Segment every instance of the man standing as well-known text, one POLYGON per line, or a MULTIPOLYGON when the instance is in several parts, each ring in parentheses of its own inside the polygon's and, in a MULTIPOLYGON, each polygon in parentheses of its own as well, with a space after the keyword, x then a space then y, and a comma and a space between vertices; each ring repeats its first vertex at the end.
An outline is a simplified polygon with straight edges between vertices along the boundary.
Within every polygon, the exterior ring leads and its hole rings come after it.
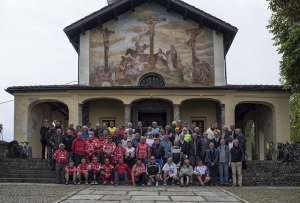
POLYGON ((49 131, 46 134, 47 145, 48 161, 48 166, 52 166, 53 152, 53 147, 51 143, 50 142, 51 137, 55 135, 56 133, 54 126, 55 125, 50 125, 49 131))
POLYGON ((195 127, 195 134, 196 132, 198 136, 198 140, 201 140, 199 139, 203 138, 203 134, 200 132, 200 128, 199 127, 195 127))
POLYGON ((119 159, 118 162, 120 163, 116 164, 115 168, 114 179, 115 186, 118 186, 119 184, 119 179, 122 178, 124 179, 124 184, 127 185, 128 185, 128 176, 130 176, 130 169, 127 164, 124 163, 123 159, 119 159))
POLYGON ((129 139, 127 139, 127 134, 124 134, 123 137, 122 141, 121 139, 122 147, 125 148, 127 147, 127 141, 128 143, 129 139))
POLYGON ((105 163, 106 164, 102 165, 101 177, 103 181, 103 185, 106 185, 108 180, 110 180, 112 186, 113 185, 114 185, 113 181, 114 177, 114 168, 112 164, 110 164, 110 160, 107 158, 105 159, 105 163))
POLYGON ((91 123, 89 121, 86 126, 88 131, 88 135, 91 131, 95 131, 94 130, 91 126, 91 123))
POLYGON ((157 123, 154 121, 152 124, 152 133, 154 138, 157 138, 158 137, 160 133, 160 129, 157 127, 157 123))
POLYGON ((74 124, 75 123, 71 122, 69 123, 69 127, 67 128, 65 133, 63 134, 66 135, 68 130, 70 130, 72 135, 74 136, 75 135, 75 131, 76 131, 74 128, 74 124))
POLYGON ((220 145, 221 138, 219 137, 220 135, 219 131, 215 131, 214 134, 214 138, 209 141, 212 142, 213 142, 215 147, 216 150, 220 145))
POLYGON ((236 138, 239 142, 239 145, 242 147, 244 152, 246 152, 247 148, 246 150, 246 143, 247 141, 244 136, 241 132, 240 129, 236 129, 235 132, 236 137, 235 140, 236 138))
POLYGON ((141 121, 139 121, 138 124, 138 126, 136 130, 135 131, 135 132, 140 134, 142 136, 147 132, 146 129, 143 128, 143 125, 141 121))
POLYGON ((188 147, 189 151, 189 159, 191 163, 191 164, 194 168, 196 166, 198 162, 200 157, 201 147, 201 143, 202 142, 198 141, 198 137, 197 133, 193 133, 192 139, 189 143, 188 147))
POLYGON ((119 129, 115 129, 114 134, 112 137, 114 143, 117 145, 118 142, 120 141, 120 143, 123 137, 119 135, 119 129))
POLYGON ((125 131, 126 133, 130 130, 128 129, 132 129, 132 132, 135 133, 135 129, 134 131, 132 123, 128 123, 127 126, 127 127, 125 131))
POLYGON ((135 146, 135 149, 140 142, 140 134, 139 133, 135 133, 135 138, 136 139, 132 140, 132 144, 134 148, 135 146))
POLYGON ((56 174, 57 185, 58 184, 65 184, 65 169, 68 157, 68 152, 65 150, 63 149, 65 148, 64 144, 60 143, 59 145, 59 149, 54 152, 53 158, 56 162, 55 168, 56 174))
POLYGON ((115 143, 113 141, 112 143, 112 138, 113 137, 109 136, 108 135, 107 142, 104 146, 103 149, 104 153, 104 157, 107 159, 109 159, 109 161, 112 165, 114 162, 114 154, 116 147, 115 143))
POLYGON ((210 175, 212 182, 211 181, 211 186, 215 185, 216 187, 217 185, 217 168, 218 158, 218 153, 216 149, 214 148, 214 144, 212 141, 209 145, 209 148, 206 152, 206 161, 209 168, 210 175))
POLYGON ((229 147, 225 145, 225 141, 223 138, 220 143, 222 144, 217 149, 219 156, 219 169, 220 185, 228 185, 228 168, 230 165, 231 160, 231 156, 230 152, 229 147))
POLYGON ((104 133, 101 132, 101 127, 100 123, 97 123, 96 126, 96 128, 94 132, 94 136, 98 138, 99 140, 99 135, 104 133))
POLYGON ((211 124, 210 128, 208 128, 206 132, 207 132, 208 136, 209 139, 213 139, 214 137, 214 131, 215 125, 213 124, 211 124))
POLYGON ((85 142, 86 141, 89 135, 88 128, 87 126, 83 126, 82 129, 82 138, 85 142))
POLYGON ((110 121, 110 126, 106 129, 108 129, 110 133, 114 133, 116 129, 114 121, 110 121))
MULTIPOLYGON (((55 133, 50 139, 49 142, 52 146, 53 148, 53 152, 54 152, 59 149, 59 146, 63 141, 62 131, 59 127, 56 131, 56 135, 55 133)), ((52 161, 52 167, 51 171, 54 171, 56 167, 55 166, 56 162, 54 158, 52 161)))
POLYGON ((230 128, 231 132, 230 130, 231 136, 234 138, 232 139, 236 139, 235 129, 235 125, 230 125, 230 128))
POLYGON ((230 152, 231 154, 231 165, 232 171, 233 183, 232 187, 237 186, 236 173, 238 173, 238 183, 239 187, 242 187, 242 163, 244 160, 244 153, 243 149, 239 144, 239 142, 236 138, 233 142, 233 147, 232 147, 230 152))
POLYGON ((129 130, 128 128, 127 137, 131 142, 133 139, 135 139, 135 133, 134 135, 133 130, 131 127, 129 130))
POLYGON ((132 176, 131 174, 133 186, 135 186, 140 182, 142 182, 142 186, 145 187, 146 170, 145 166, 142 162, 141 159, 137 159, 137 163, 133 166, 132 171, 132 176))
POLYGON ((103 134, 99 134, 99 140, 96 140, 96 144, 95 145, 97 154, 96 152, 96 155, 99 163, 104 164, 104 154, 103 149, 105 144, 107 143, 105 139, 104 141, 104 136, 103 134))
POLYGON ((78 132, 77 137, 78 138, 74 140, 72 144, 72 151, 74 152, 75 166, 77 167, 81 162, 82 158, 85 158, 86 151, 85 150, 85 142, 83 138, 82 140, 82 133, 80 132, 78 132))
POLYGON ((161 168, 159 164, 155 162, 155 157, 153 156, 151 156, 149 161, 146 167, 146 172, 148 179, 148 181, 147 186, 149 187, 153 185, 155 183, 157 187, 158 186, 158 182, 160 179, 161 172, 161 168))
POLYGON ((162 164, 163 158, 165 154, 165 148, 160 144, 160 140, 159 139, 155 139, 155 144, 152 146, 151 151, 151 155, 155 157, 155 162, 159 164, 160 166, 161 168, 162 166, 162 164))
POLYGON ((114 160, 116 165, 118 163, 120 159, 122 159, 124 163, 125 153, 126 151, 127 150, 122 147, 122 143, 119 141, 118 140, 117 146, 114 153, 114 160))
POLYGON ((44 120, 44 124, 40 129, 40 140, 42 147, 42 159, 45 159, 45 149, 47 145, 47 140, 46 135, 49 130, 50 129, 49 124, 47 119, 44 120))
POLYGON ((177 141, 179 141, 179 145, 181 148, 183 155, 182 154, 182 158, 181 160, 183 164, 183 161, 187 158, 188 154, 188 144, 184 139, 184 134, 180 134, 179 136, 179 140, 177 141))
POLYGON ((164 166, 162 170, 164 171, 164 186, 166 186, 166 181, 168 180, 172 180, 172 186, 175 186, 175 182, 178 178, 177 177, 177 167, 173 162, 172 158, 169 158, 168 157, 166 165, 165 163, 164 166))
POLYGON ((178 146, 179 142, 180 141, 176 140, 174 142, 174 146, 170 148, 170 151, 169 151, 171 158, 172 156, 173 161, 179 169, 180 166, 180 163, 182 156, 183 153, 181 147, 178 146))
POLYGON ((223 129, 223 136, 222 136, 224 139, 226 143, 229 137, 230 135, 231 137, 231 132, 229 131, 227 126, 223 126, 222 131, 223 129))
POLYGON ((65 145, 65 149, 68 153, 69 159, 67 160, 67 164, 68 164, 70 159, 73 159, 73 155, 72 146, 73 142, 75 139, 75 137, 73 135, 71 130, 67 130, 66 135, 67 136, 63 137, 63 141, 61 142, 65 145))
POLYGON ((169 158, 168 153, 170 150, 172 146, 172 144, 169 140, 169 139, 168 135, 164 135, 164 139, 165 140, 161 141, 160 145, 164 147, 164 151, 165 153, 163 157, 163 164, 164 166, 166 162, 167 164, 167 159, 169 158))
POLYGON ((92 179, 91 185, 98 185, 99 176, 100 176, 101 165, 102 164, 98 163, 98 159, 95 157, 93 157, 92 161, 89 165, 88 167, 89 173, 89 178, 92 179))
POLYGON ((142 163, 144 163, 144 165, 147 165, 148 161, 148 160, 150 157, 150 149, 149 145, 145 142, 146 140, 144 136, 142 136, 140 140, 141 142, 137 145, 136 150, 136 158, 141 159, 142 163))
POLYGON ((184 126, 181 133, 184 134, 184 140, 189 143, 192 139, 192 137, 187 128, 185 127, 184 126))
POLYGON ((125 153, 125 163, 130 167, 128 168, 132 168, 135 162, 134 158, 135 156, 135 149, 136 148, 132 147, 132 142, 130 141, 127 142, 127 147, 124 149, 126 150, 125 153))
POLYGON ((203 138, 200 139, 201 145, 201 154, 200 152, 202 163, 205 163, 206 159, 205 161, 206 152, 209 147, 210 140, 206 137, 208 136, 207 132, 204 132, 203 134, 203 138))
POLYGON ((96 147, 96 141, 93 140, 94 136, 93 138, 93 135, 89 135, 89 136, 85 143, 85 148, 87 156, 87 162, 88 164, 92 162, 93 157, 95 157, 96 147))

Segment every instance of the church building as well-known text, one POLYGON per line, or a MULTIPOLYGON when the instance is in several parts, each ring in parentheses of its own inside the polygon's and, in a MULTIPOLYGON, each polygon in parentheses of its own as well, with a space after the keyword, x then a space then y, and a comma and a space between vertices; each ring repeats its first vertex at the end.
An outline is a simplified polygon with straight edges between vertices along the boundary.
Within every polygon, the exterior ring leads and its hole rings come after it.
POLYGON ((136 128, 138 121, 143 121, 144 126, 150 126, 154 120, 162 127, 171 124, 173 120, 181 120, 187 122, 188 127, 193 123, 204 132, 213 123, 218 123, 220 127, 234 125, 241 130, 247 140, 247 153, 250 160, 265 160, 265 142, 284 142, 290 140, 289 98, 291 94, 281 86, 273 85, 227 85, 226 56, 231 47, 238 29, 232 25, 199 9, 180 0, 108 0, 107 6, 71 24, 63 29, 70 43, 78 54, 78 85, 20 86, 9 87, 5 90, 14 96, 15 100, 14 115, 14 138, 19 141, 28 141, 33 149, 33 157, 41 157, 41 148, 39 130, 46 118, 52 123, 57 120, 61 120, 63 128, 67 129, 69 121, 83 126, 89 121, 95 128, 95 124, 113 120, 117 125, 132 122, 136 128))

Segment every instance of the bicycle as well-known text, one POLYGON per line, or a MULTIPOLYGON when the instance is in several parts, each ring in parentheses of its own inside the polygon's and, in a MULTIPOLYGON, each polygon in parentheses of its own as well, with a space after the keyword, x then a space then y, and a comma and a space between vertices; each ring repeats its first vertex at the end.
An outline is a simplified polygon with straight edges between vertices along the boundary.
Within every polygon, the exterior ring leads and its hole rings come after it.
POLYGON ((11 142, 10 143, 12 155, 16 158, 19 158, 20 156, 20 152, 21 150, 19 145, 17 141, 15 140, 11 142))
POLYGON ((294 143, 292 143, 286 142, 286 144, 280 143, 278 143, 278 147, 276 151, 274 152, 273 156, 273 160, 278 163, 281 162, 285 161, 289 161, 293 159, 293 157, 295 161, 300 162, 300 147, 299 149, 298 145, 294 145, 294 143))
POLYGON ((21 151, 20 156, 21 159, 23 154, 24 156, 24 158, 31 159, 32 157, 32 147, 28 145, 30 143, 28 142, 24 141, 26 142, 22 142, 18 143, 21 145, 19 145, 21 150, 20 153, 21 151))
POLYGON ((277 148, 272 155, 272 160, 278 163, 283 162, 285 159, 285 144, 281 143, 278 142, 278 144, 277 148))

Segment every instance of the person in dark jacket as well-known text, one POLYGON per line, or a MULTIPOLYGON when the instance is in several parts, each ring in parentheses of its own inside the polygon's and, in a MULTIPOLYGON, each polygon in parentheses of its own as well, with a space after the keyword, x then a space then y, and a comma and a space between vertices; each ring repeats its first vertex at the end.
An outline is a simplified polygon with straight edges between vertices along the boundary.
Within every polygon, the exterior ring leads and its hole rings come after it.
POLYGON ((243 134, 242 134, 240 129, 236 129, 235 132, 236 136, 235 140, 236 138, 239 142, 239 147, 240 145, 243 149, 245 153, 247 149, 246 148, 246 144, 247 140, 245 138, 243 134))
POLYGON ((225 142, 227 142, 229 137, 233 134, 229 131, 227 126, 223 126, 222 130, 223 130, 224 135, 223 139, 224 137, 225 142))
POLYGON ((179 141, 179 145, 181 148, 183 154, 181 160, 181 165, 182 165, 184 160, 187 158, 188 154, 188 142, 187 142, 183 139, 185 138, 184 134, 180 134, 179 136, 179 140, 177 141, 179 141))
MULTIPOLYGON (((52 146, 53 148, 53 152, 54 152, 59 149, 59 145, 62 143, 63 139, 62 131, 59 127, 57 130, 56 128, 56 134, 52 135, 52 136, 49 141, 49 142, 52 146)), ((56 163, 55 159, 52 159, 52 166, 51 171, 54 171, 55 169, 55 165, 56 163)))
POLYGON ((50 144, 50 139, 53 135, 57 134, 56 133, 54 125, 50 125, 49 130, 46 134, 45 140, 46 138, 47 142, 47 146, 48 160, 48 166, 52 166, 53 152, 53 147, 51 143, 50 144))
POLYGON ((96 126, 96 128, 94 132, 94 136, 98 138, 98 140, 101 132, 102 134, 101 130, 101 126, 100 123, 97 123, 96 126))
POLYGON ((214 134, 215 137, 209 141, 212 142, 213 142, 216 149, 220 146, 220 142, 221 140, 219 131, 215 131, 214 134))
POLYGON ((64 134, 64 130, 62 126, 61 125, 61 121, 57 120, 55 123, 55 130, 60 129, 61 129, 61 134, 63 135, 64 134))
POLYGON ((67 130, 66 135, 65 137, 64 135, 62 142, 65 146, 65 149, 68 153, 69 157, 67 161, 67 165, 68 164, 70 159, 74 160, 73 159, 73 156, 72 145, 75 138, 73 135, 71 130, 67 130))
POLYGON ((155 139, 155 144, 152 146, 151 151, 151 156, 154 156, 155 158, 155 162, 159 164, 162 168, 162 160, 165 154, 165 150, 163 146, 160 145, 160 141, 159 139, 155 139))
POLYGON ((148 181, 147 186, 152 186, 155 182, 156 184, 156 186, 158 186, 158 182, 160 179, 161 172, 161 168, 159 164, 155 162, 155 157, 153 156, 151 156, 149 161, 146 167, 146 174, 148 178, 148 181))
POLYGON ((144 136, 144 134, 148 132, 147 131, 144 127, 143 129, 143 125, 141 121, 140 122, 139 120, 137 129, 135 129, 135 133, 139 133, 141 135, 139 136, 144 136))
POLYGON ((40 140, 42 147, 42 159, 45 159, 45 149, 47 145, 46 134, 49 130, 50 129, 49 124, 47 119, 44 120, 44 124, 40 129, 40 140))
POLYGON ((203 134, 203 138, 200 139, 201 145, 201 154, 200 152, 201 159, 203 164, 206 163, 205 156, 206 158, 206 150, 210 148, 209 147, 210 140, 209 140, 207 132, 204 132, 203 134))
POLYGON ((216 187, 217 185, 217 173, 218 169, 217 167, 219 156, 218 151, 216 150, 213 142, 212 141, 209 145, 209 149, 206 152, 206 161, 209 168, 210 175, 211 179, 211 186, 215 185, 216 187))
POLYGON ((233 142, 233 146, 230 151, 231 155, 231 165, 233 181, 233 186, 237 186, 236 173, 238 173, 238 184, 241 188, 242 186, 242 163, 244 160, 244 153, 243 149, 239 144, 239 142, 236 138, 233 142))
POLYGON ((198 135, 197 133, 193 133, 192 138, 193 139, 189 142, 188 147, 188 153, 190 162, 193 167, 194 168, 198 163, 200 157, 201 147, 201 143, 198 139, 198 135))
POLYGON ((123 138, 123 137, 119 135, 119 129, 117 129, 119 128, 115 129, 114 133, 114 137, 113 135, 112 138, 113 141, 116 145, 117 146, 119 141, 120 143, 121 141, 123 138))

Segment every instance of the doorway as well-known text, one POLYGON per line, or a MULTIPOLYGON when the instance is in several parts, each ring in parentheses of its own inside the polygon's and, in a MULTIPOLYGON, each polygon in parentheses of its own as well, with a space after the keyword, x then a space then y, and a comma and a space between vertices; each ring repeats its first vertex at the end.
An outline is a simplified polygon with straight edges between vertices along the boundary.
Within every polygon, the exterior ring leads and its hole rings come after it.
POLYGON ((157 126, 159 127, 163 127, 164 128, 167 124, 167 117, 166 112, 164 113, 145 113, 139 112, 138 115, 138 120, 143 122, 143 126, 146 127, 152 126, 152 122, 157 122, 157 126))

